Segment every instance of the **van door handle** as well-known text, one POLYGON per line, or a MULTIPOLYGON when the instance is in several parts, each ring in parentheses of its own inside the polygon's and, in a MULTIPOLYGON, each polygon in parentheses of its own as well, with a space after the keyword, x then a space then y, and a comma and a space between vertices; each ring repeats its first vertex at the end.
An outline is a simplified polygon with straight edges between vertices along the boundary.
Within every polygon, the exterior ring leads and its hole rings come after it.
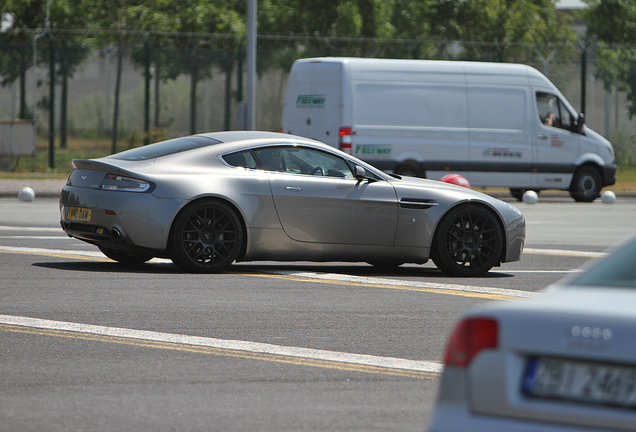
POLYGON ((547 140, 548 138, 548 136, 546 135, 542 135, 544 134, 538 136, 539 141, 540 140, 547 140))
POLYGON ((288 186, 283 189, 286 191, 297 192, 301 192, 302 190, 302 188, 300 187, 294 187, 288 186))

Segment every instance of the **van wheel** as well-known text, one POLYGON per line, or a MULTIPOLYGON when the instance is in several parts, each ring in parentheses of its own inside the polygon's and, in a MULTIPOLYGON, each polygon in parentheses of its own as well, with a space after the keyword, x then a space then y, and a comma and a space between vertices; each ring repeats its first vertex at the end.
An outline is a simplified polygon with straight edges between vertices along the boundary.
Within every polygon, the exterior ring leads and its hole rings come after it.
POLYGON ((526 191, 531 190, 532 190, 537 193, 537 196, 540 192, 540 190, 534 189, 526 189, 514 188, 510 188, 510 192, 513 197, 519 201, 523 201, 523 195, 526 191))
POLYGON ((479 276, 485 274, 494 266, 499 264, 504 245, 504 236, 498 220, 490 211, 479 205, 470 204, 457 207, 449 212, 439 223, 432 246, 432 258, 436 266, 445 273, 455 276, 465 277, 470 276, 479 276))
POLYGON ((417 177, 425 178, 425 172, 421 169, 419 165, 414 162, 407 162, 400 164, 394 169, 394 173, 400 175, 404 176, 417 177))
POLYGON ((524 191, 523 189, 514 188, 510 188, 510 193, 512 196, 513 197, 519 201, 522 201, 522 199, 524 191))
POLYGON ((596 168, 589 166, 583 166, 574 175, 569 191, 572 198, 578 202, 592 202, 599 196, 601 188, 601 177, 598 170, 596 168))

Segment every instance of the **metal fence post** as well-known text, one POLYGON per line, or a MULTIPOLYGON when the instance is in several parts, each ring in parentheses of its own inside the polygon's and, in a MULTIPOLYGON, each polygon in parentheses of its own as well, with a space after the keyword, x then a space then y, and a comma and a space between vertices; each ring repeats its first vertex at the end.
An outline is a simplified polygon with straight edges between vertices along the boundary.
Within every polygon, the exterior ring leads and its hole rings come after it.
POLYGON ((149 138, 150 120, 150 74, 151 52, 149 39, 146 33, 143 35, 144 41, 144 53, 145 67, 144 78, 145 82, 144 105, 144 145, 149 144, 150 136, 149 138))
POLYGON ((50 84, 49 105, 49 166, 52 170, 54 167, 54 157, 55 135, 55 112, 54 108, 55 104, 55 42, 53 34, 49 33, 50 62, 49 67, 50 84))

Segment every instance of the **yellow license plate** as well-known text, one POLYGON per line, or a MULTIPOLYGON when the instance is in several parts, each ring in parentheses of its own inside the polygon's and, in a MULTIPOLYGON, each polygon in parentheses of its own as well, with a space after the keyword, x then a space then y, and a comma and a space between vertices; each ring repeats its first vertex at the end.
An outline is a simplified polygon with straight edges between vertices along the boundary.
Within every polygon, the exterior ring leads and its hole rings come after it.
POLYGON ((67 217, 68 220, 73 220, 77 221, 90 222, 91 220, 91 209, 87 208, 73 207, 69 207, 67 217))

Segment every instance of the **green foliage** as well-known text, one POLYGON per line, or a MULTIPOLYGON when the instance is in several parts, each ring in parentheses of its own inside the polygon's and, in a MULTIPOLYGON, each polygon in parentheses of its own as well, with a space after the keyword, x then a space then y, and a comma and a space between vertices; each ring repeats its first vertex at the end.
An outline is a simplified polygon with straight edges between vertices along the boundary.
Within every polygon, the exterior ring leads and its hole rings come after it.
POLYGON ((615 151, 616 161, 619 168, 622 169, 636 168, 636 143, 633 137, 621 131, 613 131, 610 138, 615 151))
POLYGON ((636 39, 636 3, 632 0, 585 0, 589 7, 585 12, 585 18, 588 25, 588 35, 598 39, 596 53, 598 57, 597 70, 597 77, 604 82, 606 89, 610 90, 612 85, 616 85, 621 90, 627 92, 629 116, 633 118, 636 114, 636 48, 632 45, 636 39))

